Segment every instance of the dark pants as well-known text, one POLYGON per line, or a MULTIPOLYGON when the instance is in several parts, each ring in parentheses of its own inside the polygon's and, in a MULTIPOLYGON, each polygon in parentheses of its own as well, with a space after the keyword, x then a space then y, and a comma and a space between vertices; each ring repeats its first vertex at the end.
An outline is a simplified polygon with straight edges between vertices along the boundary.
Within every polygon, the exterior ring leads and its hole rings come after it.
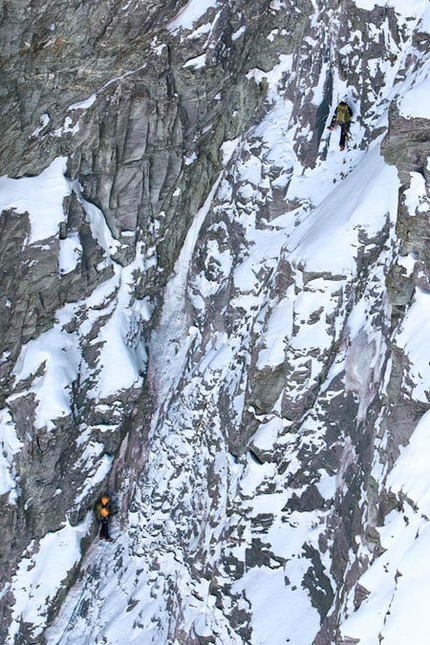
POLYGON ((341 131, 339 145, 340 147, 344 147, 345 145, 349 130, 350 124, 348 123, 341 123, 340 125, 341 131))
POLYGON ((100 532, 99 537, 103 539, 110 539, 109 532, 108 524, 108 520, 104 518, 102 518, 100 524, 100 532))

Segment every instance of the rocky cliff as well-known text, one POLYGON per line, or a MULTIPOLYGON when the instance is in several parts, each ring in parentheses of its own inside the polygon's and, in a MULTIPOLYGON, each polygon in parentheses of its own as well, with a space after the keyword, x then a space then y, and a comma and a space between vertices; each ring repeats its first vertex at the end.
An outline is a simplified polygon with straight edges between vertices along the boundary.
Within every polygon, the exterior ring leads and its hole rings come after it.
POLYGON ((430 52, 430 14, 426 0, 379 2, 367 0, 207 0, 201 1, 121 0, 36 2, 7 0, 1 10, 1 91, 0 210, 1 319, 0 482, 2 641, 11 645, 170 644, 329 645, 347 643, 404 645, 414 623, 426 625, 425 595, 412 614, 401 601, 413 576, 405 552, 423 551, 428 523, 425 473, 413 469, 425 447, 430 376, 425 331, 429 310, 430 52), (99 543, 92 509, 101 492, 108 490, 118 512, 111 522, 113 544, 99 543), (344 97, 352 105, 353 119, 347 150, 339 153, 338 132, 327 129, 337 102, 344 97))

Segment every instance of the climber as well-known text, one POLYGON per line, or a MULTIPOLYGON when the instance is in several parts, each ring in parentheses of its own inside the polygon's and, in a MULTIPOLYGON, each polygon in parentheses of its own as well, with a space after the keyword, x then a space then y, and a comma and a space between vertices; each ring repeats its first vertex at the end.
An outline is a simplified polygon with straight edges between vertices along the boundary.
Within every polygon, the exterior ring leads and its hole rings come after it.
POLYGON ((110 503, 110 499, 108 495, 104 494, 100 499, 95 506, 94 511, 97 519, 100 523, 100 529, 99 538, 102 540, 113 541, 109 534, 109 517, 113 514, 110 503))
POLYGON ((336 109, 330 125, 328 129, 332 130, 338 125, 340 125, 341 130, 339 143, 340 151, 343 151, 345 147, 345 143, 349 132, 351 121, 352 114, 352 110, 346 101, 342 100, 339 104, 336 109))

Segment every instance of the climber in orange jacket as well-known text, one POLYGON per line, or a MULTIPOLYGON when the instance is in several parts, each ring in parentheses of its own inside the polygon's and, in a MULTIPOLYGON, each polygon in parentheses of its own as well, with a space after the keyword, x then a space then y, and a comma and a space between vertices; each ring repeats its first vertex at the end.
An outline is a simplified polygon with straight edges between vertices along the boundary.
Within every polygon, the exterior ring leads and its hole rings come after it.
POLYGON ((104 494, 96 504, 94 510, 97 519, 100 523, 100 529, 99 538, 102 540, 113 541, 109 534, 109 517, 113 514, 110 503, 110 499, 108 495, 104 494))

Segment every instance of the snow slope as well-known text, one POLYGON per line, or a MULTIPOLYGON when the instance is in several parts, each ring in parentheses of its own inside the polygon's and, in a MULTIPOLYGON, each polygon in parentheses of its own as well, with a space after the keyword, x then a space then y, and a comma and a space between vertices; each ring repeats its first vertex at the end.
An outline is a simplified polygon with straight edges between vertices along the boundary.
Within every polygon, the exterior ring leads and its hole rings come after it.
MULTIPOLYGON (((395 71, 389 59, 377 63, 388 84, 375 100, 375 112, 353 122, 353 137, 344 155, 339 153, 336 133, 324 136, 325 155, 320 153, 313 168, 304 167, 296 144, 301 130, 284 87, 294 73, 292 56, 280 56, 279 64, 265 75, 269 99, 264 116, 239 140, 225 142, 225 165, 193 221, 164 294, 164 305, 147 347, 138 333, 153 317, 151 305, 133 298, 134 272, 147 270, 149 261, 141 247, 128 267, 115 262, 116 244, 100 210, 81 199, 87 218, 114 274, 83 301, 63 306, 53 327, 25 345, 13 376, 37 401, 36 427, 53 431, 53 421, 71 412, 71 388, 78 375, 90 383, 89 396, 98 406, 122 390, 142 388, 146 369, 159 402, 148 432, 150 450, 145 470, 136 473, 136 491, 125 517, 113 519, 113 545, 93 543, 81 561, 77 579, 52 625, 46 608, 81 558, 81 540, 89 532, 90 516, 30 544, 8 589, 15 596, 8 644, 13 645, 22 621, 31 623, 31 637, 52 645, 201 643, 267 645, 312 645, 319 631, 322 619, 310 592, 314 575, 325 599, 340 606, 340 635, 362 645, 425 645, 428 637, 428 567, 425 557, 430 538, 427 451, 430 417, 426 413, 390 471, 375 455, 371 475, 397 502, 379 529, 382 555, 373 554, 359 536, 349 564, 368 561, 369 567, 357 579, 368 595, 357 609, 354 590, 339 594, 329 545, 336 501, 345 498, 350 468, 357 460, 356 446, 344 427, 328 449, 339 455, 339 469, 307 461, 302 482, 303 454, 323 450, 331 420, 328 411, 331 400, 351 394, 357 405, 356 428, 370 415, 375 397, 386 395, 390 366, 386 364, 389 339, 410 361, 407 386, 412 399, 427 404, 429 373, 426 326, 430 307, 430 293, 418 289, 399 329, 389 338, 391 308, 384 289, 388 271, 399 255, 395 229, 399 183, 397 171, 380 155, 390 104, 396 100, 404 117, 428 118, 428 61, 420 61, 411 79, 399 80, 395 74, 413 50, 406 38, 395 71), (285 364, 287 376, 270 409, 257 408, 258 398, 252 389, 251 374, 272 373, 285 364), (258 422, 258 430, 248 440, 253 450, 234 451, 228 431, 240 427, 249 412, 258 422), (100 344, 96 370, 90 373, 82 350, 92 329, 98 330, 91 342, 100 344), (293 506, 310 483, 324 503, 293 506), (384 132, 360 145, 366 126, 383 123, 384 132), (278 189, 286 189, 282 211, 268 216, 278 189), (315 404, 302 417, 294 412, 312 392, 315 404), (220 318, 212 317, 212 305, 227 301, 220 318), (80 321, 71 335, 63 332, 72 319, 80 321), (319 552, 321 566, 317 569, 312 553, 319 552), (203 264, 196 259, 203 247, 203 264)), ((30 214, 31 243, 54 235, 63 219, 62 199, 75 189, 64 177, 64 159, 58 159, 40 177, 0 180, 0 205, 30 214)), ((0 490, 14 502, 19 492, 12 463, 21 445, 6 405, 0 416, 2 448, 0 490)), ((394 7, 403 26, 412 33, 411 17, 429 31, 429 4, 421 0, 379 3, 356 0, 357 6, 370 11, 376 5, 394 7)), ((87 490, 78 491, 76 504, 106 476, 113 464, 97 443, 89 442, 81 457, 89 471, 87 490)), ((173 34, 191 30, 196 20, 218 3, 190 1, 168 25, 173 34)), ((424 213, 426 193, 421 176, 413 176, 406 201, 411 217, 424 213)), ((76 239, 59 256, 59 269, 66 273, 75 266, 80 253, 76 239)), ((335 69, 334 97, 349 88, 335 69)), ((412 274, 415 257, 401 260, 412 274)), ((88 428, 82 428, 81 441, 85 444, 88 428)), ((357 505, 366 504, 364 489, 357 505)))

